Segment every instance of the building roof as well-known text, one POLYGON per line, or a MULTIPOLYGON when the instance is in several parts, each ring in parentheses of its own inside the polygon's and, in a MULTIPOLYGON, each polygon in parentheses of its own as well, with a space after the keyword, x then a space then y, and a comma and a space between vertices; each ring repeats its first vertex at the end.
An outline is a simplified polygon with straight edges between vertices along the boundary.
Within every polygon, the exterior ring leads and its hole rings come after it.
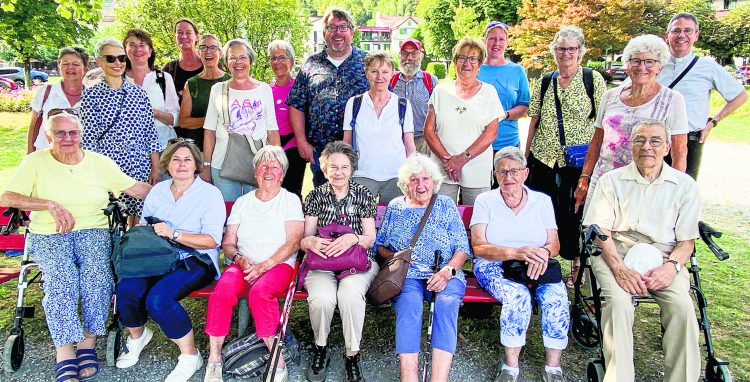
POLYGON ((409 19, 413 20, 416 24, 420 24, 420 20, 415 16, 380 16, 379 13, 376 17, 376 26, 388 27, 392 30, 397 29, 409 19))
POLYGON ((391 28, 387 27, 375 26, 359 26, 357 29, 361 32, 390 32, 391 28))

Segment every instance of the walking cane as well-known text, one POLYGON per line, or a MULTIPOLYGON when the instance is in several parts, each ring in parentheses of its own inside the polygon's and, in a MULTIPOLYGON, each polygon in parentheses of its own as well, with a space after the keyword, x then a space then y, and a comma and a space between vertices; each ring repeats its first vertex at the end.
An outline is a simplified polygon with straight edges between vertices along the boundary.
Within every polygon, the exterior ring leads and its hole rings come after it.
POLYGON ((273 341, 269 357, 269 363, 263 375, 262 380, 265 382, 273 382, 275 377, 276 369, 280 358, 282 354, 281 349, 282 342, 284 337, 286 328, 289 318, 296 288, 299 277, 299 266, 305 253, 300 251, 295 262, 292 279, 289 285, 286 296, 284 306, 279 322, 276 334, 273 341))
MULTIPOLYGON (((430 366, 432 348, 431 343, 432 330, 435 307, 436 292, 431 290, 431 296, 430 311, 427 332, 427 341, 428 345, 423 353, 424 363, 423 361, 422 382, 426 382, 427 378, 428 370, 430 366)), ((437 273, 442 262, 441 250, 435 250, 435 262, 432 268, 433 270, 433 274, 437 273)))

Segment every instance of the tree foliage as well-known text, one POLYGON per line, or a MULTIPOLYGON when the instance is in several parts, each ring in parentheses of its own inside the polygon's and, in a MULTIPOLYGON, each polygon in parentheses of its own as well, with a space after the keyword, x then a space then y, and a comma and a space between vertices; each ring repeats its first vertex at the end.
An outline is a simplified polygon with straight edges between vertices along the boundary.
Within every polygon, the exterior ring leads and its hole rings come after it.
POLYGON ((3 0, 3 6, 0 10, 0 38, 23 64, 26 70, 26 83, 29 83, 28 78, 31 58, 44 58, 38 57, 40 52, 73 44, 83 42, 93 34, 94 25, 99 16, 98 12, 93 16, 87 11, 76 11, 75 7, 84 4, 97 4, 101 9, 101 1, 91 2, 79 0, 65 0, 65 7, 54 0, 14 0, 11 8, 7 0, 3 0), (67 7, 72 7, 73 11, 69 11, 67 7))
POLYGON ((145 30, 151 34, 157 54, 157 62, 162 64, 176 58, 179 53, 174 41, 173 25, 175 21, 182 17, 188 17, 196 23, 201 33, 213 33, 221 39, 222 43, 235 38, 245 38, 255 50, 257 58, 251 70, 254 77, 264 81, 269 81, 273 75, 268 63, 266 47, 269 42, 275 39, 284 39, 290 42, 300 57, 303 51, 307 35, 307 14, 299 0, 133 0, 126 3, 116 11, 119 32, 117 38, 121 38, 128 29, 137 28, 145 30))
POLYGON ((730 10, 726 16, 721 19, 718 41, 719 39, 724 46, 731 48, 729 53, 734 56, 746 57, 750 57, 750 3, 745 3, 730 10))

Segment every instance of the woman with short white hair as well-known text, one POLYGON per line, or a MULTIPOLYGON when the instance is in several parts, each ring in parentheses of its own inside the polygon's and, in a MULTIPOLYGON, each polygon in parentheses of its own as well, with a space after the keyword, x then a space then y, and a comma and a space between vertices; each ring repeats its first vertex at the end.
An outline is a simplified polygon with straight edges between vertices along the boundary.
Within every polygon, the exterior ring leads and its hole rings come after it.
POLYGON ((679 93, 659 84, 656 79, 669 57, 669 48, 662 38, 652 35, 641 35, 630 40, 623 52, 623 60, 629 79, 616 88, 608 90, 603 95, 595 124, 595 129, 575 192, 576 206, 580 205, 585 199, 588 206, 599 178, 606 172, 629 164, 632 159, 630 136, 633 126, 645 119, 659 120, 665 123, 671 136, 671 152, 672 166, 681 171, 686 170, 687 139, 688 127, 684 97, 679 93))
POLYGON ((375 243, 379 257, 386 258, 409 246, 424 214, 429 213, 427 221, 412 250, 412 256, 402 292, 394 298, 394 309, 396 313, 396 351, 399 355, 402 381, 416 380, 418 375, 418 358, 421 340, 423 302, 428 292, 435 292, 435 311, 431 344, 432 350, 432 381, 447 381, 451 364, 456 347, 458 310, 465 291, 466 281, 461 269, 470 252, 466 231, 454 201, 450 197, 436 194, 442 183, 443 177, 437 164, 428 157, 418 153, 409 156, 399 169, 398 185, 405 195, 390 201, 375 243), (438 269, 433 269, 438 252, 441 256, 438 269), (435 197, 431 212, 426 210, 435 197))

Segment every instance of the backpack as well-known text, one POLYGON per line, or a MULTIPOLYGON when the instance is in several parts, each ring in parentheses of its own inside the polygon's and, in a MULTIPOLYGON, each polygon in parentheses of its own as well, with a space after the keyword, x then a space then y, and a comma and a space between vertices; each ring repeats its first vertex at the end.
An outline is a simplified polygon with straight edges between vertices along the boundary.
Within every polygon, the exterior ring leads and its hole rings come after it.
POLYGON ((156 74, 156 82, 159 86, 161 89, 163 97, 166 102, 166 82, 164 74, 164 72, 158 69, 155 70, 156 74))
MULTIPOLYGON (((355 151, 357 150, 356 145, 356 136, 354 132, 357 118, 359 112, 361 108, 362 101, 363 95, 356 95, 353 100, 352 117, 350 124, 352 135, 352 146, 355 151)), ((404 130, 404 124, 406 112, 407 104, 407 100, 403 97, 398 97, 398 107, 399 121, 403 136, 404 130)))
MULTIPOLYGON (((593 69, 585 67, 581 69, 583 69, 583 81, 586 93, 590 101, 591 105, 591 111, 588 117, 590 119, 594 119, 596 116, 596 108, 594 98, 594 90, 593 73, 593 69)), ((553 72, 547 72, 542 78, 540 101, 540 110, 542 109, 544 98, 547 91, 550 85, 552 78, 553 72)))
MULTIPOLYGON (((422 77, 423 83, 428 92, 429 95, 431 95, 434 87, 432 80, 432 76, 429 72, 423 71, 423 75, 422 77)), ((390 86, 391 90, 395 89, 397 83, 399 78, 402 72, 398 71, 393 74, 393 75, 390 81, 390 86)))
MULTIPOLYGON (((261 376, 267 366, 270 355, 268 349, 263 340, 257 337, 255 333, 244 337, 240 338, 226 345, 222 351, 222 355, 224 362, 223 373, 237 377, 253 378, 261 376)), ((299 346, 297 341, 289 331, 285 337, 281 347, 282 355, 286 364, 289 365, 298 364, 300 359, 299 346)))

